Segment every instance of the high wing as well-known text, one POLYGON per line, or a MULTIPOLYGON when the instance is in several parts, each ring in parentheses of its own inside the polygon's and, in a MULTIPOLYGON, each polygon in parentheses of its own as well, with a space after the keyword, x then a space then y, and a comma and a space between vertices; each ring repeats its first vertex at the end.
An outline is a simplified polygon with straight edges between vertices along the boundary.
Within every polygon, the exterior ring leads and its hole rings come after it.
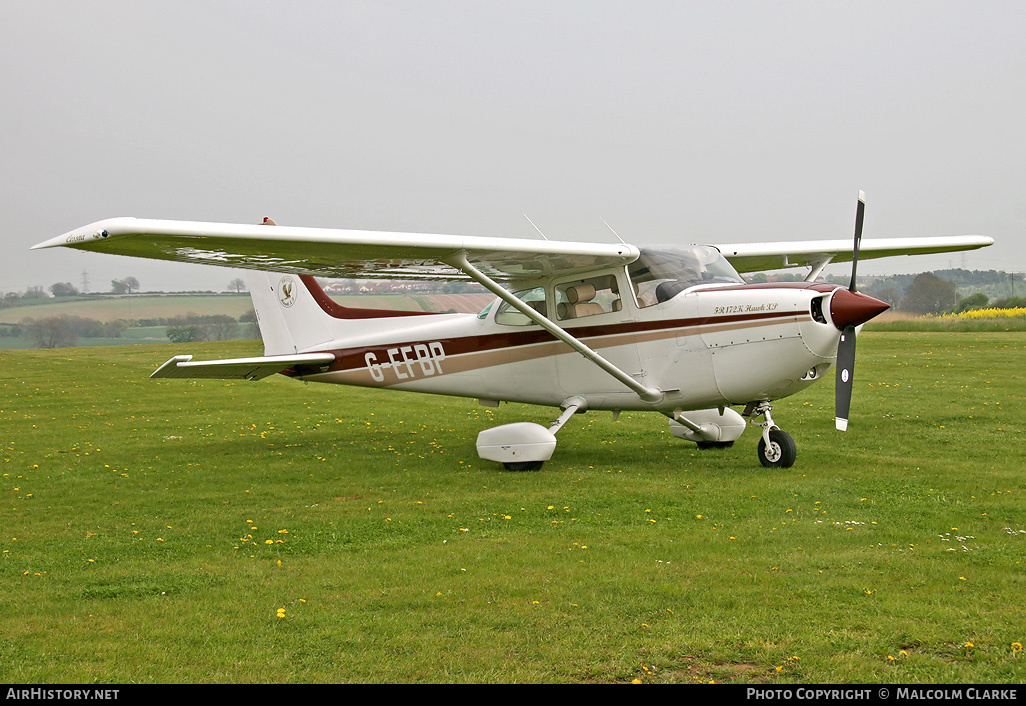
POLYGON ((96 222, 34 246, 35 249, 61 246, 120 255, 330 278, 467 280, 465 273, 447 263, 453 257, 464 252, 468 262, 498 281, 534 279, 555 274, 570 274, 626 264, 638 258, 639 248, 624 244, 581 243, 451 235, 426 234, 144 219, 121 217, 96 222))
MULTIPOLYGON (((468 263, 496 281, 530 280, 557 274, 572 274, 634 262, 641 252, 633 245, 409 233, 147 219, 124 217, 102 220, 36 245, 33 249, 61 246, 121 255, 331 278, 466 280, 467 273, 449 263, 463 252, 468 263)), ((739 273, 805 266, 817 271, 830 262, 846 262, 852 260, 852 241, 841 239, 799 242, 763 242, 716 245, 739 273)), ((917 238, 862 239, 859 259, 949 252, 981 248, 993 244, 992 237, 967 235, 917 238)))
MULTIPOLYGON (((830 262, 848 262, 852 260, 853 244, 851 239, 796 242, 774 242, 725 244, 716 246, 738 272, 745 273, 800 266, 819 268, 830 262)), ((918 255, 978 249, 993 244, 993 239, 987 236, 975 235, 954 236, 876 239, 862 239, 858 259, 862 260, 901 255, 918 255)))

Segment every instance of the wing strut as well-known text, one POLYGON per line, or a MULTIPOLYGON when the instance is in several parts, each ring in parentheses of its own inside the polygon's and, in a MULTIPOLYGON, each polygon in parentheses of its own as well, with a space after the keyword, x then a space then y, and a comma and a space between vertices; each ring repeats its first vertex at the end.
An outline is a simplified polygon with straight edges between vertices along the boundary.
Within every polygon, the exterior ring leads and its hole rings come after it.
POLYGON ((805 278, 805 282, 813 282, 820 275, 833 258, 833 255, 824 255, 820 258, 813 258, 807 263, 811 268, 810 273, 805 278))
POLYGON ((664 394, 661 390, 643 385, 579 340, 519 299, 468 262, 465 252, 462 251, 444 259, 447 264, 457 268, 543 328, 557 338, 593 362, 601 369, 638 394, 642 400, 653 404, 662 401, 664 394))

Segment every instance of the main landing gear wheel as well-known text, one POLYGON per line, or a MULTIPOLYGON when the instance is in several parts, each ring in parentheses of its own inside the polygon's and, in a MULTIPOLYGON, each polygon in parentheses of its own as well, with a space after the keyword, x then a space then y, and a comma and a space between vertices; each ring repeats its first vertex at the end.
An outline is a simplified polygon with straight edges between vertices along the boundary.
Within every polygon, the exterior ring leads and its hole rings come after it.
POLYGON ((733 441, 719 442, 698 441, 697 444, 698 449, 702 450, 715 449, 724 449, 731 448, 734 443, 733 441))
POLYGON ((505 470, 513 472, 534 471, 540 470, 544 462, 540 461, 531 461, 529 462, 507 462, 503 463, 505 470))
POLYGON ((794 464, 797 455, 796 444, 790 435, 778 429, 772 429, 768 432, 769 440, 768 445, 765 438, 761 438, 758 445, 758 455, 761 463, 764 467, 789 468, 794 464))

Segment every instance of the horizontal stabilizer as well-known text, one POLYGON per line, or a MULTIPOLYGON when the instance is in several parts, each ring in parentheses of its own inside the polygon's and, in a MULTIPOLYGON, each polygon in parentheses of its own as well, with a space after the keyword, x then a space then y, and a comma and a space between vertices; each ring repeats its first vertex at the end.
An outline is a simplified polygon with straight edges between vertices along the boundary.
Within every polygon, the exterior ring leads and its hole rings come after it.
POLYGON ((331 353, 311 353, 302 354, 192 362, 192 355, 178 355, 167 361, 151 374, 150 378, 190 378, 258 380, 295 366, 325 366, 335 360, 335 355, 331 353))

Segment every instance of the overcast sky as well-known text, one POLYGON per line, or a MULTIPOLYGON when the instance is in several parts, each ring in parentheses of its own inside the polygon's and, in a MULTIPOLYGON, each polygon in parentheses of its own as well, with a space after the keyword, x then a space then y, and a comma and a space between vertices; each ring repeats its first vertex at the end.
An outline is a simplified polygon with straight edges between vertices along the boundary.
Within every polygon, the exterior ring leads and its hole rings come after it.
POLYGON ((942 267, 1026 271, 1026 2, 1018 1, 755 2, 449 1, 216 2, 40 1, 0 0, 0 238, 0 291, 67 281, 105 292, 112 279, 135 275, 145 289, 225 288, 234 271, 56 250, 29 252, 31 245, 98 219, 120 216, 249 223, 270 215, 280 224, 538 238, 525 213, 552 239, 614 241, 602 217, 629 243, 722 242, 851 237, 858 190, 867 192, 866 237, 986 234, 997 244, 974 253, 866 262, 860 273, 917 272, 942 267))

